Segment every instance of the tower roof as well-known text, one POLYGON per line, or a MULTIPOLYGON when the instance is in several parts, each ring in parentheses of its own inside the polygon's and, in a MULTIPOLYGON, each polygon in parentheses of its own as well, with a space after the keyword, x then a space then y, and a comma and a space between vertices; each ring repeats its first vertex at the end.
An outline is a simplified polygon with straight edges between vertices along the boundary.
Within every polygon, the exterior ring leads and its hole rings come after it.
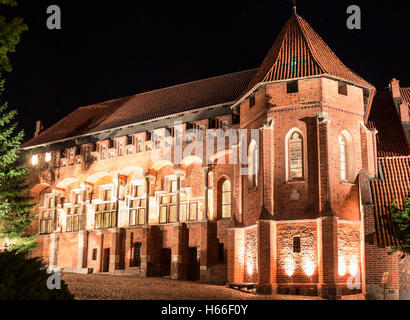
POLYGON ((308 23, 294 11, 292 16, 287 22, 282 30, 260 66, 257 72, 248 85, 247 92, 253 88, 257 83, 321 75, 330 75, 363 87, 370 89, 375 89, 372 85, 346 67, 308 23))

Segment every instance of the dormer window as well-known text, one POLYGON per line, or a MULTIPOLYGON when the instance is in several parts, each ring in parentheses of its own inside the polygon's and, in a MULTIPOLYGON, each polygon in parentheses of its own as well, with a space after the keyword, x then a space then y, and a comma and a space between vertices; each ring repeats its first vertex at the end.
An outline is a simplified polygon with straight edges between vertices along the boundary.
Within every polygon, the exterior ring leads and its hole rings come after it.
POLYGON ((297 93, 298 91, 298 81, 289 81, 291 82, 287 82, 287 93, 297 93))

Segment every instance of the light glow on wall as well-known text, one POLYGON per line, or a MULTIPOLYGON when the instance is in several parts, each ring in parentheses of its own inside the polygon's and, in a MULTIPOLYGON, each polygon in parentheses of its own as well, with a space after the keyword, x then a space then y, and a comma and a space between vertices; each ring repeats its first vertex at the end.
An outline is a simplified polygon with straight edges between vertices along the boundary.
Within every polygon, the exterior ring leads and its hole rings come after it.
POLYGON ((349 267, 349 271, 352 276, 355 276, 357 274, 358 270, 359 270, 356 256, 353 256, 350 261, 349 267))
POLYGON ((33 166, 37 165, 38 163, 38 155, 33 155, 31 161, 33 166))
POLYGON ((313 260, 309 258, 306 258, 303 265, 303 269, 306 275, 311 276, 312 276, 315 270, 315 264, 313 260))
POLYGON ((344 255, 339 255, 338 262, 338 271, 340 276, 344 276, 346 273, 346 263, 344 255))
POLYGON ((253 274, 254 270, 254 263, 252 259, 250 258, 248 258, 247 261, 247 271, 248 275, 252 276, 251 275, 253 274))
POLYGON ((288 256, 288 257, 285 258, 284 270, 288 276, 292 276, 294 274, 295 268, 295 262, 293 257, 288 256))
POLYGON ((47 162, 51 161, 51 153, 47 152, 49 153, 46 153, 45 157, 45 161, 47 162))

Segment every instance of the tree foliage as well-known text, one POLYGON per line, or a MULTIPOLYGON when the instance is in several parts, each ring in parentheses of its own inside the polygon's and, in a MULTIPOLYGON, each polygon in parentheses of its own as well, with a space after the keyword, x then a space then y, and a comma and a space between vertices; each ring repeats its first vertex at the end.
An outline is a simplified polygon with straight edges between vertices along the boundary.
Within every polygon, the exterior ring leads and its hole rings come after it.
MULTIPOLYGON (((20 35, 29 28, 24 23, 23 19, 18 17, 8 21, 4 16, 0 16, 0 73, 4 71, 10 72, 12 69, 11 64, 9 58, 9 53, 14 53, 16 47, 20 41, 20 35)), ((12 6, 16 6, 17 2, 13 0, 0 0, 0 4, 12 6)))
POLYGON ((70 292, 65 282, 61 279, 61 285, 60 289, 51 289, 47 288, 47 279, 51 276, 47 272, 46 265, 38 258, 26 258, 24 253, 6 251, 0 254, 0 300, 73 300, 74 296, 70 292))
POLYGON ((393 248, 393 252, 400 252, 406 255, 410 255, 410 197, 406 198, 403 210, 400 209, 398 205, 396 200, 392 203, 391 210, 393 217, 394 222, 396 226, 397 235, 399 239, 399 245, 393 248))
MULTIPOLYGON (((6 241, 9 243, 8 250, 26 251, 34 248, 36 236, 26 234, 27 229, 35 217, 28 214, 35 208, 31 198, 27 197, 28 191, 28 187, 24 185, 28 175, 28 169, 23 167, 24 162, 20 148, 24 135, 24 131, 18 131, 16 119, 17 111, 9 108, 8 103, 3 101, 2 96, 4 92, 4 87, 5 81, 2 76, 2 72, 12 70, 8 54, 15 51, 15 47, 19 43, 21 33, 28 28, 21 18, 15 18, 9 23, 5 17, 0 16, 0 242, 6 241)), ((0 0, 0 4, 4 4, 14 6, 18 4, 13 0, 0 0)))

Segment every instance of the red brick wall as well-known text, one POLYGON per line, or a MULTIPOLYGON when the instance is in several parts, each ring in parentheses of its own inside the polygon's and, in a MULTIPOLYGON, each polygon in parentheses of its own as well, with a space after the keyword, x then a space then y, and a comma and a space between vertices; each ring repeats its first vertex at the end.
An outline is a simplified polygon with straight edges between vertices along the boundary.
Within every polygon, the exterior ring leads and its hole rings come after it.
POLYGON ((77 267, 78 249, 78 233, 73 233, 60 233, 58 241, 58 248, 57 265, 62 268, 77 267))

